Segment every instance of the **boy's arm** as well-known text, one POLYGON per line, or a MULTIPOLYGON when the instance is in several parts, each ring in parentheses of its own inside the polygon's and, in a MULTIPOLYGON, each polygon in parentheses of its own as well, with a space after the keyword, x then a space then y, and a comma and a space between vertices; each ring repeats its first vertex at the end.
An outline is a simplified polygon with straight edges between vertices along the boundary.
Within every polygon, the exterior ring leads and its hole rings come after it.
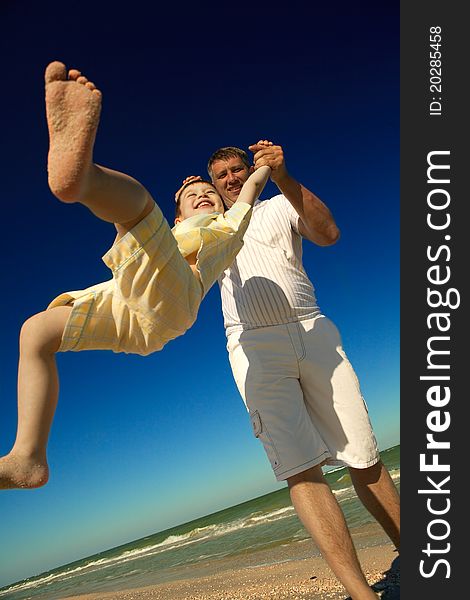
POLYGON ((237 233, 237 237, 240 241, 241 248, 241 241, 250 221, 253 205, 261 193, 271 173, 271 167, 264 165, 256 169, 248 178, 243 185, 239 195, 237 199, 234 203, 224 214, 220 214, 217 219, 211 222, 208 228, 231 230, 232 233, 237 233))
POLYGON ((245 182, 237 199, 235 204, 242 202, 252 206, 259 196, 264 188, 267 181, 271 173, 271 168, 268 166, 260 166, 251 174, 245 182))

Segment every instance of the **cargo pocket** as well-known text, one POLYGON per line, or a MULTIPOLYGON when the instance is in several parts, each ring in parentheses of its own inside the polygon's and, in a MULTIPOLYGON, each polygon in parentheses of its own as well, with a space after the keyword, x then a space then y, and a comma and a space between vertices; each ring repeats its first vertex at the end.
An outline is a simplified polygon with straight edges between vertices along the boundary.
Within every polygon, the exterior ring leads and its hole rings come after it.
POLYGON ((273 470, 277 470, 281 465, 280 459, 272 439, 265 427, 263 425, 259 411, 250 412, 250 417, 255 437, 259 438, 263 444, 264 448, 273 470))
POLYGON ((261 419, 258 411, 254 411, 256 412, 250 413, 250 415, 251 421, 255 437, 259 438, 262 428, 261 419))

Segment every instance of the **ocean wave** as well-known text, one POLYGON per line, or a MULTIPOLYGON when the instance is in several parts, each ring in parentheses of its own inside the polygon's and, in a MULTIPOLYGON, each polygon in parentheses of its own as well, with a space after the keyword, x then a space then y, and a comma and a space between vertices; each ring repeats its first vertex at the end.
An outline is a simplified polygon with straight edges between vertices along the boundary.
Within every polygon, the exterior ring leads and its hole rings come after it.
POLYGON ((54 573, 46 574, 25 580, 0 591, 0 598, 13 592, 17 592, 35 588, 41 586, 46 586, 58 580, 65 581, 80 574, 92 564, 97 565, 102 561, 97 561, 87 565, 54 573))
POLYGON ((332 468, 330 468, 327 470, 325 470, 324 474, 327 475, 334 473, 338 471, 346 468, 344 465, 340 465, 332 468))
POLYGON ((293 506, 289 506, 271 512, 266 514, 262 514, 259 516, 252 516, 246 521, 255 523, 260 522, 268 522, 282 518, 286 516, 290 516, 290 514, 294 512, 293 506))
POLYGON ((204 541, 232 533, 243 528, 254 527, 264 523, 270 523, 276 520, 291 516, 294 512, 293 507, 286 507, 262 514, 258 512, 225 524, 214 524, 203 527, 198 527, 184 534, 169 536, 159 543, 135 549, 128 550, 117 556, 93 560, 85 564, 59 572, 46 574, 26 580, 4 590, 0 591, 0 598, 8 594, 47 585, 53 582, 64 581, 85 574, 89 574, 95 571, 121 565, 141 558, 153 556, 163 552, 179 549, 195 543, 204 541))
MULTIPOLYGON (((292 505, 265 512, 259 510, 225 523, 213 524, 202 527, 197 527, 183 534, 176 534, 170 535, 158 543, 124 551, 116 556, 95 558, 76 566, 72 566, 56 572, 42 574, 17 583, 0 591, 0 598, 10 594, 49 585, 53 583, 61 583, 84 574, 88 575, 96 571, 118 566, 132 561, 157 555, 161 553, 180 549, 196 543, 215 539, 242 529, 253 528, 295 516, 295 511, 292 505)), ((355 489, 350 485, 333 491, 339 502, 347 500, 355 495, 355 489)), ((400 467, 389 471, 393 480, 400 480, 400 467)), ((209 558, 215 555, 222 556, 226 552, 202 554, 198 558, 209 558)), ((142 541, 150 540, 153 536, 149 536, 142 541)))

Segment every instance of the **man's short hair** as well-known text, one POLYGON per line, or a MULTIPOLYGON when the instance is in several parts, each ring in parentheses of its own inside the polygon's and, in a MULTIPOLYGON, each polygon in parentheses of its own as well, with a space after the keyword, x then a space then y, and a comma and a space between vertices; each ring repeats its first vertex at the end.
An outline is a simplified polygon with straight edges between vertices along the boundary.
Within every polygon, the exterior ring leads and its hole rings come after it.
POLYGON ((235 147, 224 147, 217 150, 213 153, 209 159, 207 167, 208 174, 212 179, 212 166, 215 161, 222 160, 227 160, 231 158, 240 158, 245 165, 250 169, 251 165, 247 153, 243 150, 239 148, 235 147))
POLYGON ((212 188, 216 189, 212 181, 204 179, 200 176, 198 179, 189 181, 185 184, 178 190, 177 195, 175 199, 176 206, 175 207, 175 217, 179 217, 181 214, 181 197, 184 190, 188 187, 193 184, 200 183, 204 183, 209 184, 212 188))

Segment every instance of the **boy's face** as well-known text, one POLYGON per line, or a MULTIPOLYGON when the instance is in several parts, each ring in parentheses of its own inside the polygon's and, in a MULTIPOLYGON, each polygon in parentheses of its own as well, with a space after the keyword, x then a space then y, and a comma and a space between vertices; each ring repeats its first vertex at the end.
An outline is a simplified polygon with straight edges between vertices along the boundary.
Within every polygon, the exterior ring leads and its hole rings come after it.
POLYGON ((220 196, 211 184, 204 182, 196 182, 187 186, 182 192, 180 198, 180 215, 175 220, 176 224, 192 216, 199 214, 210 214, 216 212, 224 213, 225 208, 220 196))
POLYGON ((238 157, 232 157, 225 160, 217 160, 211 165, 212 180, 218 192, 222 196, 227 207, 231 207, 236 201, 240 193, 242 187, 244 183, 248 178, 252 170, 238 157))

